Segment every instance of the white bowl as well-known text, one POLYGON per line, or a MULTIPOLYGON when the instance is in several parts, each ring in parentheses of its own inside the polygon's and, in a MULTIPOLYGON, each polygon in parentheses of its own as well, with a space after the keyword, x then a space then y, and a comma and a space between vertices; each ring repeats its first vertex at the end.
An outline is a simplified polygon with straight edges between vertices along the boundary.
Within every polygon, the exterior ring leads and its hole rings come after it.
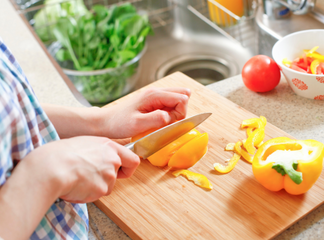
POLYGON ((320 29, 315 29, 313 30, 309 30, 301 31, 290 34, 286 36, 281 39, 273 46, 272 53, 273 58, 279 66, 288 83, 291 88, 296 94, 307 98, 319 100, 324 100, 324 75, 320 75, 308 74, 296 71, 289 68, 282 64, 282 60, 286 58, 291 61, 301 56, 304 49, 310 49, 316 46, 320 46, 316 51, 324 55, 324 30, 320 29))

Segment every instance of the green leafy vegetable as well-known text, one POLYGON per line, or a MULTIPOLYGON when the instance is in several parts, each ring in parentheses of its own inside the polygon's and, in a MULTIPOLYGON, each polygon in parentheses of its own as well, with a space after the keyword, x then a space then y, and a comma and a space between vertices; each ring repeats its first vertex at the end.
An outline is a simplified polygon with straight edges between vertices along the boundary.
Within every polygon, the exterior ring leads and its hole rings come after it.
POLYGON ((34 27, 37 34, 43 42, 46 42, 55 40, 54 35, 52 34, 55 24, 60 17, 73 16, 80 16, 86 14, 88 11, 83 2, 83 0, 76 0, 59 3, 62 0, 45 0, 44 3, 45 7, 37 12, 34 17, 35 22, 34 27))
MULTIPOLYGON (((105 74, 89 76, 69 76, 82 94, 91 102, 107 102, 115 99, 121 96, 127 81, 137 71, 138 61, 120 70, 117 69, 136 57, 144 49, 146 36, 152 33, 152 29, 147 16, 138 14, 135 7, 131 3, 126 3, 118 6, 114 5, 108 8, 102 5, 94 5, 90 11, 86 10, 84 5, 77 4, 81 0, 77 0, 75 4, 78 5, 78 10, 72 10, 72 1, 54 5, 46 9, 51 13, 45 17, 50 19, 56 23, 51 26, 51 33, 62 46, 56 54, 56 58, 61 64, 61 66, 68 66, 72 64, 72 69, 80 71, 91 71, 109 68, 114 68, 115 70, 105 74)), ((35 15, 35 26, 41 24, 44 20, 44 13, 42 10, 35 15)), ((37 33, 43 41, 52 40, 43 30, 37 29, 37 33)), ((46 3, 52 3, 59 0, 47 0, 46 3)))

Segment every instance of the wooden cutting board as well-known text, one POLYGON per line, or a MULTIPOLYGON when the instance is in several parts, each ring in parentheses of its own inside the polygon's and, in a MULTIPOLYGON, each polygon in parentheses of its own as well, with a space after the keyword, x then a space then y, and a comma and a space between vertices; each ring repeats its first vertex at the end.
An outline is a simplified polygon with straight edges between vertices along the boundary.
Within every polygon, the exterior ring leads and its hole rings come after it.
MULTIPOLYGON (((261 186, 253 176, 251 164, 241 159, 234 170, 227 174, 219 174, 212 168, 215 162, 226 164, 225 160, 231 158, 233 153, 224 151, 225 144, 246 138, 246 132, 240 128, 241 121, 256 116, 186 76, 180 73, 175 73, 145 87, 186 87, 192 89, 192 95, 189 102, 188 116, 203 112, 213 112, 212 116, 199 126, 198 131, 209 133, 209 149, 207 154, 195 165, 188 170, 205 175, 213 185, 213 190, 209 191, 202 189, 182 176, 175 178, 168 169, 162 169, 151 165, 147 160, 143 160, 133 176, 128 179, 117 181, 113 193, 109 196, 100 198, 95 204, 124 231, 133 239, 177 239, 269 239, 277 235, 308 213, 323 203, 324 197, 324 174, 322 173, 319 179, 310 191, 303 195, 297 196, 288 195, 284 190, 277 192, 271 192, 261 186)), ((265 140, 276 137, 283 136, 291 137, 287 133, 268 123, 266 127, 266 135, 265 140)), ((131 98, 144 89, 141 89, 113 103, 117 104, 122 101, 131 98)))

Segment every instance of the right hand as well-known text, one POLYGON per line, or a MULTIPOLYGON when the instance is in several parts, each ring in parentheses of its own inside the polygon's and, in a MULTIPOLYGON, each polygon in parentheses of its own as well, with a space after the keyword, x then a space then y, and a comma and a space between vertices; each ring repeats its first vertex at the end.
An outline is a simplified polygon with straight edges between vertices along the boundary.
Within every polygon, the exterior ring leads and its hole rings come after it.
POLYGON ((93 202, 102 196, 111 194, 117 178, 126 178, 132 175, 140 162, 139 157, 131 151, 123 146, 107 138, 101 137, 95 137, 81 136, 49 143, 36 149, 30 153, 37 157, 38 160, 35 167, 38 168, 34 172, 38 174, 45 174, 45 178, 49 178, 59 184, 60 188, 60 192, 59 197, 64 200, 71 202, 78 203, 93 202))

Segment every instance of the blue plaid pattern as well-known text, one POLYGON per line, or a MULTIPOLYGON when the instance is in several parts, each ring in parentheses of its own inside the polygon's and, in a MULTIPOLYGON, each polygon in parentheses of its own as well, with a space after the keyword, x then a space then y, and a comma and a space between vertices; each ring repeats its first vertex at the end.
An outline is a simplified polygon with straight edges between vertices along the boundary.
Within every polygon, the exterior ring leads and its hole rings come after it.
MULTIPOLYGON (((17 61, 0 38, 0 138, 0 186, 6 183, 6 179, 10 176, 15 164, 17 164, 32 150, 49 142, 59 140, 59 137, 54 127, 41 107, 27 79, 17 61)), ((69 239, 80 240, 87 239, 88 225, 88 214, 86 204, 74 204, 63 201, 52 205, 30 238, 31 239, 42 239, 46 240, 53 239, 69 239)))

